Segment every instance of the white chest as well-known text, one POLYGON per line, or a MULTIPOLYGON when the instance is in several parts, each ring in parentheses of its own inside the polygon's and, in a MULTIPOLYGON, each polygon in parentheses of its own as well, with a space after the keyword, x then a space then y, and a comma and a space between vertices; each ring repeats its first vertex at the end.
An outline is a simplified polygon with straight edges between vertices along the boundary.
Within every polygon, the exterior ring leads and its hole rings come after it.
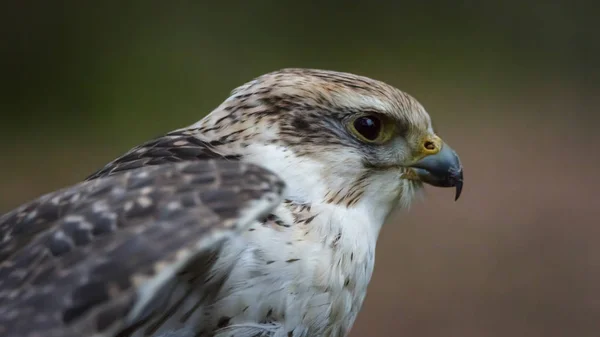
MULTIPOLYGON (((290 213, 286 209, 277 211, 278 217, 261 224, 254 225, 243 236, 227 242, 212 265, 208 277, 219 282, 218 287, 205 287, 203 291, 214 289, 210 296, 187 292, 185 308, 181 313, 194 311, 183 325, 196 325, 206 331, 205 336, 226 336, 247 337, 259 335, 285 337, 323 336, 342 337, 347 335, 355 320, 364 300, 374 265, 375 238, 366 233, 358 235, 352 230, 358 223, 334 223, 338 218, 337 214, 319 213, 314 208, 306 214, 320 214, 309 221, 298 221, 298 214, 294 223, 290 213)), ((167 331, 180 328, 180 314, 174 314, 172 320, 160 330, 167 331)))
POLYGON ((224 288, 222 307, 233 311, 246 309, 243 314, 238 313, 235 322, 242 325, 246 322, 256 322, 287 333, 281 336, 346 336, 362 305, 374 266, 375 238, 366 233, 357 234, 349 228, 359 225, 355 223, 330 223, 336 219, 336 215, 319 213, 314 209, 308 214, 320 214, 310 221, 296 221, 293 225, 286 212, 278 212, 279 217, 261 225, 256 225, 233 245, 222 253, 223 260, 236 260, 236 267, 230 272, 231 276, 224 288))

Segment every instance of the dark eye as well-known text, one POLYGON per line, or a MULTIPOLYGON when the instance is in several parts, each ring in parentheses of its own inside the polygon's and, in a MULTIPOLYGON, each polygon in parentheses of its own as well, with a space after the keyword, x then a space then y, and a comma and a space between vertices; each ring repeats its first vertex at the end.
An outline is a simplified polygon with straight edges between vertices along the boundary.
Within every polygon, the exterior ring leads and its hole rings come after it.
POLYGON ((358 118, 353 122, 353 126, 356 132, 369 141, 374 141, 379 137, 381 130, 382 125, 380 119, 374 116, 363 116, 358 118))

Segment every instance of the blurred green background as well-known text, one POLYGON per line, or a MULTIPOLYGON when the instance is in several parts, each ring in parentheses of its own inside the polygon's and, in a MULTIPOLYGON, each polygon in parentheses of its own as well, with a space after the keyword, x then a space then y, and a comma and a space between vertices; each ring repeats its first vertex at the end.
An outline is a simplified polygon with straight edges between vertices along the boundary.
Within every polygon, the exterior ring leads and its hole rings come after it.
POLYGON ((466 185, 461 199, 454 204, 451 191, 433 189, 408 212, 400 210, 385 227, 379 243, 375 275, 352 336, 600 336, 600 230, 597 167, 600 163, 596 81, 599 53, 596 5, 573 1, 498 2, 464 1, 395 2, 333 1, 323 3, 270 1, 206 3, 189 1, 165 2, 14 1, 1 4, 2 72, 0 143, 0 211, 6 211, 33 197, 79 181, 110 160, 144 140, 195 122, 226 98, 231 89, 263 73, 286 67, 310 67, 358 73, 387 82, 417 97, 433 117, 442 136, 458 151, 464 164, 466 185))

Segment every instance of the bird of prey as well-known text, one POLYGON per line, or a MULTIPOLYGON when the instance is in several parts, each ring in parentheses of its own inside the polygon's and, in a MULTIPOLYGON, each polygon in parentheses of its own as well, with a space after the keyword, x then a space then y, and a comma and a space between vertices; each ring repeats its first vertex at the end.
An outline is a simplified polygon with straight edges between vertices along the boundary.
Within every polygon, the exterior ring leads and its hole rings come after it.
POLYGON ((183 328, 193 336, 278 337, 328 336, 337 337, 347 336, 363 303, 374 266, 375 247, 380 229, 393 208, 407 206, 425 183, 442 187, 455 187, 457 200, 463 185, 463 170, 457 154, 436 134, 429 115, 416 99, 388 84, 355 74, 310 69, 284 69, 263 75, 233 90, 230 97, 199 122, 139 145, 76 185, 44 195, 0 217, 0 337, 170 336, 183 328))

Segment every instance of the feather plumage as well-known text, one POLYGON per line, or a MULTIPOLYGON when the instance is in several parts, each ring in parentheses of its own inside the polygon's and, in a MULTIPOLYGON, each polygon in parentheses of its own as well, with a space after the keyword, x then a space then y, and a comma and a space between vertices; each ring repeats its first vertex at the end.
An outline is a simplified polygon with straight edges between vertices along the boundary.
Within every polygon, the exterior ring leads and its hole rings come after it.
MULTIPOLYGON (((363 303, 374 266, 375 247, 381 226, 396 205, 407 205, 423 185, 411 166, 436 151, 430 147, 439 143, 426 110, 411 96, 385 83, 352 74, 308 69, 286 69, 261 76, 235 89, 227 100, 199 122, 156 138, 134 148, 73 187, 41 197, 0 218, 0 333, 6 337, 145 336, 193 335, 197 337, 304 337, 309 336, 346 337, 363 303), (357 116, 382 117, 394 130, 385 142, 371 143, 358 136, 350 126, 357 116)), ((458 158, 446 157, 428 164, 452 164, 453 178, 463 180, 458 158)), ((434 180, 449 185, 447 175, 434 180)))

